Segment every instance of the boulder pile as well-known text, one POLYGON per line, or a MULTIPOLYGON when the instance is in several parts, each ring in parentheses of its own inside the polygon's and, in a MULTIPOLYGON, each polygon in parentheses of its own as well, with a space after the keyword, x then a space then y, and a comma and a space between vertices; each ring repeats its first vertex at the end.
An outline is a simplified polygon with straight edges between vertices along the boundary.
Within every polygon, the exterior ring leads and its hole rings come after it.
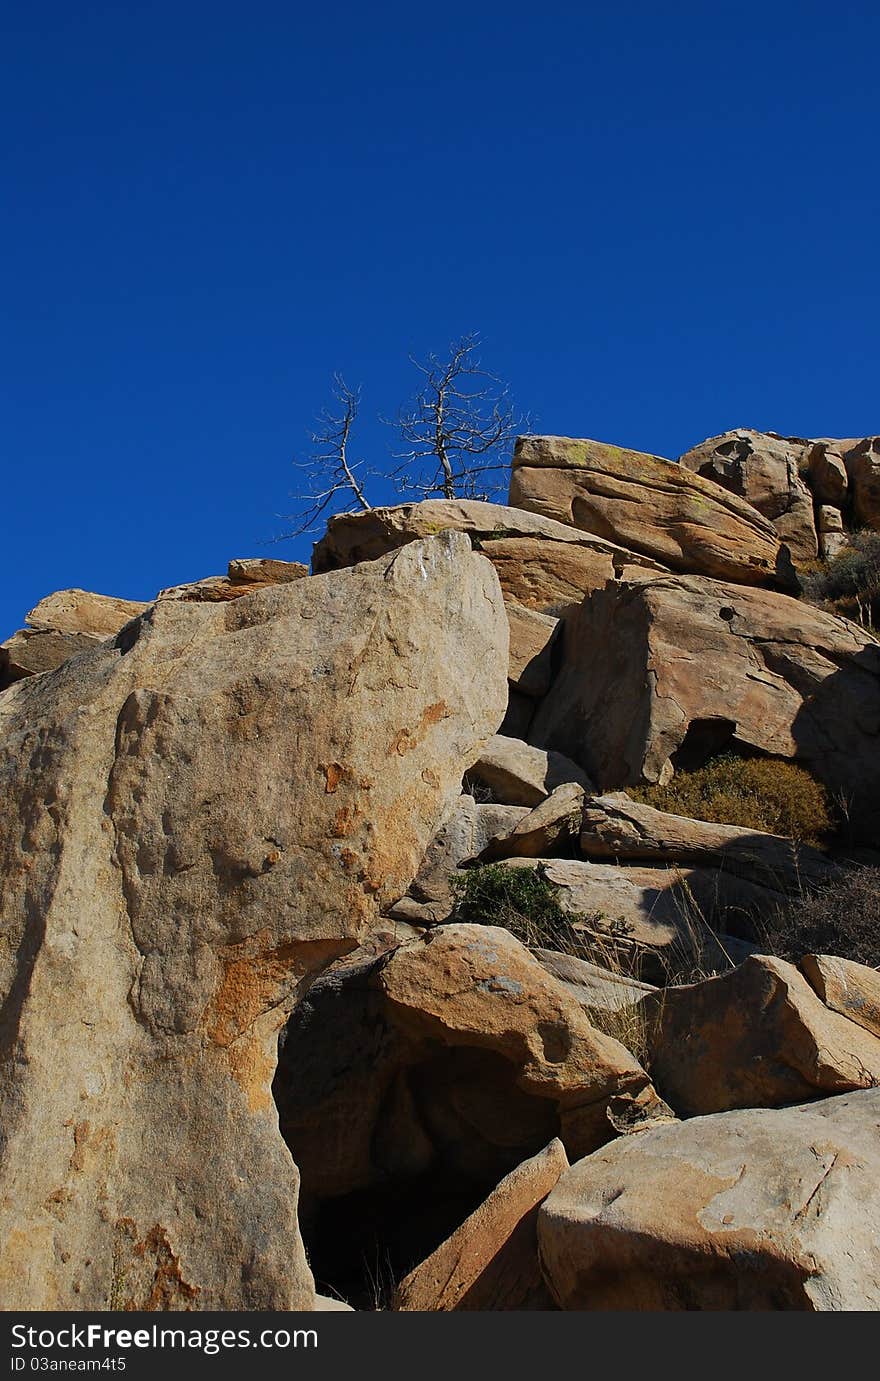
POLYGON ((798 945, 798 909, 829 898, 880 861, 880 645, 871 630, 802 599, 802 574, 841 553, 855 528, 880 529, 880 440, 793 439, 744 429, 710 439, 673 461, 589 440, 527 435, 516 443, 508 504, 442 499, 333 517, 307 567, 277 560, 232 560, 226 574, 166 588, 146 603, 70 589, 45 597, 0 649, 0 1291, 6 1310, 485 1310, 878 1309, 880 1297, 880 977, 828 922, 826 947, 798 945), (768 762, 781 783, 807 781, 827 812, 814 828, 768 826, 729 791, 686 814, 675 808, 675 787, 718 764, 768 762), (787 944, 770 953, 782 917, 787 944))

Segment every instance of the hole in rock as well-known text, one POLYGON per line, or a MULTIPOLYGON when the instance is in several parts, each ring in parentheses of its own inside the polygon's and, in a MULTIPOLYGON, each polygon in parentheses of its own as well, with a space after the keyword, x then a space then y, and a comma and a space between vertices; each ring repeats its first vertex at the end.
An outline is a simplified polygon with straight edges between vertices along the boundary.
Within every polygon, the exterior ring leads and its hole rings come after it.
POLYGON ((684 738, 678 749, 672 755, 672 762, 676 771, 692 771, 703 766, 710 759, 726 751, 730 751, 736 747, 733 740, 736 729, 736 722, 727 718, 714 718, 696 719, 690 722, 684 738))

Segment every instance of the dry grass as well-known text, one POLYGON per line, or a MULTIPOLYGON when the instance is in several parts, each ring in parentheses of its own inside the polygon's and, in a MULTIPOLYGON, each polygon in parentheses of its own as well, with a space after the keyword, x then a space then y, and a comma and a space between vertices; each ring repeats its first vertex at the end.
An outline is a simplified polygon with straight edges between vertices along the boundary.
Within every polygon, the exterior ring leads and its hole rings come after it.
POLYGON ((880 534, 869 530, 850 534, 850 544, 840 555, 807 574, 803 580, 803 596, 811 603, 857 622, 870 631, 880 628, 880 534))
POLYGON ((838 822, 829 793, 804 767, 783 759, 742 757, 725 753, 692 772, 678 772, 666 786, 627 787, 628 795, 657 809, 688 818, 732 825, 783 836, 821 848, 838 830, 838 822))
POLYGON ((832 954, 873 967, 880 967, 880 866, 853 867, 833 882, 795 900, 767 920, 760 937, 761 947, 771 954, 797 963, 807 952, 832 954))

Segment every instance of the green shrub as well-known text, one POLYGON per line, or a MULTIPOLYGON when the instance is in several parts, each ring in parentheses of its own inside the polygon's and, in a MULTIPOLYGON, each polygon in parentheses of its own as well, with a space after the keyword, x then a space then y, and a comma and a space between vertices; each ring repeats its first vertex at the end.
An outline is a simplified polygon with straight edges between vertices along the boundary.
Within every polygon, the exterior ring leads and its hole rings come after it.
POLYGON ((802 583, 804 597, 812 603, 828 608, 870 628, 880 626, 880 533, 863 531, 851 535, 849 547, 820 569, 805 576, 802 583))
POLYGON ((834 881, 781 910, 768 921, 759 942, 768 953, 796 962, 808 953, 822 953, 835 955, 874 967, 880 967, 880 866, 853 868, 834 881))
POLYGON ((666 786, 653 785, 626 789, 632 798, 661 810, 693 819, 728 824, 784 836, 820 847, 835 833, 838 825, 828 792, 805 768, 786 760, 766 758, 745 758, 728 753, 711 760, 698 770, 677 773, 666 786))
POLYGON ((505 927, 526 945, 574 952, 578 944, 578 933, 573 927, 586 918, 563 908, 558 898, 558 889, 535 867, 512 867, 497 863, 473 868, 452 876, 451 883, 457 901, 453 919, 505 927))

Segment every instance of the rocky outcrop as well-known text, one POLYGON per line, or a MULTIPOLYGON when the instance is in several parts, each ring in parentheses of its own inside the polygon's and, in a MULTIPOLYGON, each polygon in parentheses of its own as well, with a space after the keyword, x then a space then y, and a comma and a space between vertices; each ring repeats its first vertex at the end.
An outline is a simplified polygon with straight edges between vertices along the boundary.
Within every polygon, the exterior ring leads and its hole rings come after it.
POLYGON ((637 981, 630 977, 568 954, 542 948, 538 948, 532 951, 549 973, 564 985, 593 1019, 604 1014, 620 1012, 641 1001, 647 994, 657 992, 656 986, 637 981))
POLYGON ((779 594, 692 577, 660 577, 646 584, 614 584, 588 598, 565 622, 563 668, 531 724, 528 737, 536 745, 564 753, 578 762, 602 790, 670 779, 678 760, 740 747, 800 762, 833 790, 846 796, 851 820, 863 843, 880 838, 880 648, 874 639, 850 622, 779 594))
POLYGON ((512 828, 497 833, 484 846, 479 856, 480 862, 489 862, 512 857, 542 858, 568 851, 579 837, 586 795, 584 788, 576 782, 568 782, 560 785, 543 801, 514 823, 512 828))
POLYGON ((864 438, 845 452, 844 456, 853 506, 853 518, 856 525, 880 530, 880 436, 864 438))
POLYGON ((811 491, 799 474, 807 442, 741 428, 709 439, 680 457, 679 464, 745 500, 770 521, 796 561, 808 562, 816 560, 818 549, 811 491))
MULTIPOLYGON (((635 800, 622 791, 591 797, 586 802, 580 834, 580 850, 590 858, 635 859, 710 865, 778 892, 799 892, 801 888, 830 882, 838 871, 821 852, 793 840, 740 827, 695 820, 655 809, 635 800)), ((525 820, 516 827, 524 830, 525 820)))
POLYGON ((512 805, 537 806, 561 784, 575 782, 586 791, 592 791, 592 785, 585 772, 571 759, 553 751, 548 752, 507 736, 496 733, 489 741, 468 773, 468 779, 481 783, 492 791, 498 801, 512 805))
POLYGON ((664 1097, 679 1114, 691 1116, 745 1107, 775 1106, 880 1083, 880 1041, 857 1024, 825 1006, 795 966, 765 955, 752 955, 732 972, 684 987, 672 987, 646 1001, 647 1009, 655 1008, 655 1022, 651 1037, 651 1070, 664 1097))
POLYGON ((777 1110, 739 1111, 646 1130, 638 1136, 622 1138, 574 1166, 562 1176, 538 1213, 538 1237, 544 1275, 560 1308, 572 1310, 762 1310, 855 1311, 880 1309, 880 1089, 777 1110))
POLYGON ((45 629, 68 634, 87 634, 103 639, 113 636, 127 623, 145 611, 148 605, 144 602, 121 599, 77 589, 70 589, 52 593, 39 602, 25 617, 30 628, 45 629))
POLYGON ((592 533, 676 570, 754 585, 797 588, 789 554, 771 524, 747 502, 677 464, 664 459, 589 440, 530 436, 518 438, 514 454, 509 504, 592 533))
POLYGON ((290 583, 309 576, 308 567, 301 563, 266 558, 234 559, 229 562, 226 576, 212 576, 193 582, 168 588, 159 592, 157 599, 174 599, 186 602, 223 602, 241 597, 272 585, 290 583))
POLYGON ((512 689, 533 699, 541 699, 551 687, 553 673, 553 646, 560 627, 559 621, 510 599, 505 600, 510 632, 508 676, 512 689))
POLYGON ((489 925, 444 925, 376 960, 319 977, 288 1022, 275 1085, 281 1128, 302 1175, 304 1191, 319 1200, 430 1175, 432 1183, 455 1176, 476 1185, 491 1185, 558 1135, 572 1157, 601 1145, 614 1131, 609 1118, 636 1101, 658 1105, 645 1072, 622 1045, 593 1028, 580 1005, 507 930, 489 925))
POLYGON ((467 793, 451 803, 436 835, 430 844, 408 891, 408 895, 420 903, 446 902, 451 911, 453 902, 449 878, 463 862, 479 857, 496 837, 508 835, 530 813, 528 807, 478 803, 467 793))
POLYGON ((835 442, 817 441, 808 446, 806 454, 806 464, 810 488, 818 505, 830 505, 838 510, 843 509, 847 501, 848 491, 848 477, 845 463, 842 455, 835 447, 835 442))
POLYGON ((583 929, 598 954, 604 946, 626 972, 650 983, 667 983, 673 974, 700 967, 705 971, 721 971, 736 964, 754 949, 750 942, 736 938, 737 933, 752 934, 755 919, 783 902, 783 896, 717 869, 695 867, 621 866, 562 858, 537 859, 511 858, 503 866, 536 868, 557 891, 562 908, 573 914, 573 925, 583 929))
POLYGON ((356 943, 383 907, 404 891, 467 767, 502 714, 506 691, 507 633, 497 576, 461 535, 451 534, 354 570, 260 591, 243 600, 208 606, 161 600, 119 636, 47 675, 18 682, 0 698, 0 909, 4 930, 0 979, 0 1295, 9 1309, 310 1309, 314 1290, 297 1231, 297 1172, 281 1139, 270 1092, 278 1030, 307 975, 356 943))
POLYGON ((472 1215, 422 1263, 398 1284, 393 1307, 399 1311, 547 1310, 555 1307, 542 1277, 538 1259, 536 1227, 539 1206, 569 1166, 562 1143, 556 1138, 542 1151, 510 1172, 472 1215))
POLYGON ((22 629, 0 645, 0 691, 19 679, 54 669, 78 653, 93 649, 101 639, 93 635, 84 633, 61 633, 46 629, 22 629))
POLYGON ((827 1008, 846 1017, 880 1039, 880 972, 866 965, 832 955, 808 954, 801 959, 799 967, 815 992, 827 1008))

